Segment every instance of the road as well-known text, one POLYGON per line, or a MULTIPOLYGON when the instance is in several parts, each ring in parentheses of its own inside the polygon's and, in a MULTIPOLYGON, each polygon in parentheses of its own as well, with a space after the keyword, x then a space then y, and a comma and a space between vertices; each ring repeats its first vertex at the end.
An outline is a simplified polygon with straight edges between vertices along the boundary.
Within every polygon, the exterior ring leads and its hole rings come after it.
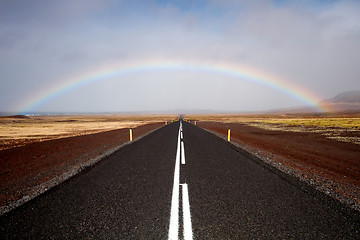
POLYGON ((181 129, 179 121, 164 127, 131 144, 125 146, 111 156, 71 179, 9 213, 0 217, 0 239, 192 239, 360 239, 360 225, 358 215, 347 214, 339 205, 306 187, 268 167, 252 156, 238 149, 216 136, 184 121, 181 129))

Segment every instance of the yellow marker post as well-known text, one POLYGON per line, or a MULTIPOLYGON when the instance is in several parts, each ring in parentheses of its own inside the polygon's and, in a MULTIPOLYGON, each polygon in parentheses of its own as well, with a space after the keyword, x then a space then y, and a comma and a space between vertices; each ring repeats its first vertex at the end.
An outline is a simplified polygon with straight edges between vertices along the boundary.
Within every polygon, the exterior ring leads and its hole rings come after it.
POLYGON ((228 141, 230 141, 230 129, 228 129, 228 141))
POLYGON ((167 125, 167 121, 165 121, 165 125, 167 125))
POLYGON ((194 121, 194 125, 196 125, 196 121, 194 121))
POLYGON ((130 141, 134 140, 133 139, 132 133, 132 129, 130 129, 130 141))

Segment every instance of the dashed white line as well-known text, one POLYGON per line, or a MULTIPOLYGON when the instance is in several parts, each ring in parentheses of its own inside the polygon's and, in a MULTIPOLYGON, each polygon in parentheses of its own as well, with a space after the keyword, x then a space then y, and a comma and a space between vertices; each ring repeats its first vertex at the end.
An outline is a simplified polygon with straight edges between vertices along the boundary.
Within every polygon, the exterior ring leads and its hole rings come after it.
POLYGON ((181 141, 181 163, 184 164, 185 164, 185 154, 184 147, 184 143, 185 142, 181 141))
POLYGON ((183 215, 183 225, 184 229, 183 234, 184 240, 189 240, 193 239, 192 232, 192 226, 191 221, 190 208, 188 190, 188 185, 186 184, 181 184, 182 186, 182 197, 183 215))

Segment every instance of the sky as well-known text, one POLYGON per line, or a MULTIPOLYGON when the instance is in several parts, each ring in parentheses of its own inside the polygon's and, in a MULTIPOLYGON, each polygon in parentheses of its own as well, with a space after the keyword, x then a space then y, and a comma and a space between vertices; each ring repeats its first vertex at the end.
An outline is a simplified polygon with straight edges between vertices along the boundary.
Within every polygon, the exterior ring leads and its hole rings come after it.
POLYGON ((0 112, 135 112, 142 111, 153 112, 185 110, 198 111, 204 110, 242 112, 296 107, 310 104, 307 97, 293 97, 297 89, 315 96, 312 101, 331 98, 344 91, 359 90, 360 62, 360 1, 350 0, 211 0, 207 1, 129 0, 0 0, 0 112), (256 81, 245 76, 226 74, 227 70, 213 71, 218 66, 230 66, 234 69, 252 69, 252 76, 261 77, 262 81, 256 81), (114 71, 118 73, 109 77, 103 77, 95 81, 85 81, 102 71, 114 71), (184 68, 160 67, 174 62, 184 68), (124 73, 122 69, 131 66, 135 69, 124 73), (159 64, 156 69, 147 67, 155 63, 159 64), (83 80, 83 84, 74 86, 74 82, 83 80), (56 90, 67 85, 67 90, 56 90), (194 68, 187 68, 187 63, 194 68))

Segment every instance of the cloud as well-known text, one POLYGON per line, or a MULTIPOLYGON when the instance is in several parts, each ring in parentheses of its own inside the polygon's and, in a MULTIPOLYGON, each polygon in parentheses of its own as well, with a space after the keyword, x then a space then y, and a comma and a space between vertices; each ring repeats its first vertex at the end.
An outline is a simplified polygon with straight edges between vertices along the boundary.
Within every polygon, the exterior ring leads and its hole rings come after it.
MULTIPOLYGON (((358 67, 360 52, 360 4, 355 1, 222 1, 218 0, 197 2, 191 1, 102 1, 98 0, 86 1, 1 1, 0 6, 0 79, 3 110, 10 111, 36 93, 44 91, 63 79, 113 62, 140 61, 144 59, 179 59, 184 61, 195 60, 199 62, 231 62, 235 64, 248 65, 287 79, 312 90, 325 98, 331 97, 339 92, 357 88, 360 71, 358 67)), ((194 86, 194 90, 184 89, 193 93, 188 95, 190 101, 183 101, 183 107, 192 107, 194 101, 200 103, 198 107, 237 110, 261 109, 283 107, 303 104, 293 99, 283 101, 286 97, 270 89, 245 83, 232 84, 228 93, 221 87, 223 82, 228 83, 226 79, 209 76, 191 76, 185 73, 177 73, 177 77, 165 76, 147 76, 147 82, 140 82, 148 88, 131 85, 138 89, 147 100, 126 106, 115 104, 106 105, 106 99, 116 102, 113 98, 108 97, 105 90, 99 94, 103 96, 102 104, 80 104, 80 100, 89 98, 90 92, 97 90, 90 86, 85 90, 77 89, 78 97, 66 97, 78 99, 79 105, 74 104, 73 109, 81 110, 95 105, 113 110, 151 108, 145 103, 153 103, 152 108, 171 108, 171 104, 163 104, 165 99, 170 97, 163 92, 169 92, 177 96, 181 95, 172 86, 172 81, 165 85, 165 79, 175 79, 194 86), (264 98, 254 98, 254 94, 245 94, 254 91, 264 98), (231 102, 222 100, 226 98, 227 94, 231 95, 231 102), (208 83, 204 85, 201 79, 208 79, 208 83), (221 94, 214 99, 213 94, 221 94)), ((59 99, 43 110, 60 109, 65 110, 67 99, 59 99)), ((118 88, 129 83, 125 80, 114 84, 118 88)), ((103 86, 111 92, 109 85, 103 86)), ((128 77, 136 82, 135 77, 128 77)), ((120 101, 127 98, 119 97, 120 101)))

